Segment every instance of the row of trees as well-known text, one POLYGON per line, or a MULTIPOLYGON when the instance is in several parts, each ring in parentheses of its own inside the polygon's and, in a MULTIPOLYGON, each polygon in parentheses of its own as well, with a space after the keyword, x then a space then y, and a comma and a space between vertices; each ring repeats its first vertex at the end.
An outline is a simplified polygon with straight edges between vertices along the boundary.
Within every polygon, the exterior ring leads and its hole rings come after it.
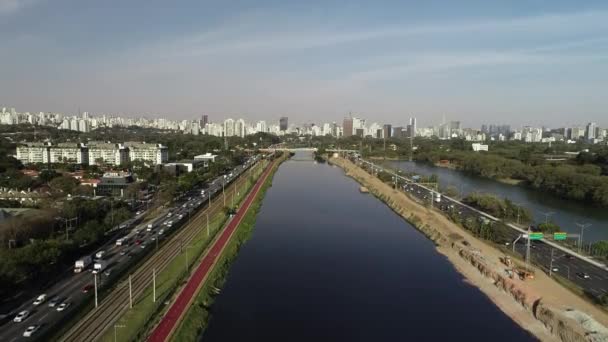
POLYGON ((516 204, 506 198, 500 198, 493 194, 477 193, 471 193, 465 197, 462 201, 467 204, 480 210, 486 212, 495 217, 512 221, 518 221, 521 223, 530 223, 533 219, 531 211, 524 207, 516 204))

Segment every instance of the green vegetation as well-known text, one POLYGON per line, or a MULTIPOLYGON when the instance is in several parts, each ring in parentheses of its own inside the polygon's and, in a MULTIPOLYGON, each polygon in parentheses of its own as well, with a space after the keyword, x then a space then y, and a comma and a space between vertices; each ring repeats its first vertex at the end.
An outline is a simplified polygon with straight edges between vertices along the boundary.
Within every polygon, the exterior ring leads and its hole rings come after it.
POLYGON ((522 223, 530 223, 533 219, 532 214, 529 209, 523 207, 515 204, 506 198, 502 199, 493 194, 471 193, 465 197, 462 201, 466 204, 499 218, 522 223))
POLYGON ((559 232, 562 230, 561 229, 557 224, 550 222, 545 222, 547 223, 542 223, 538 225, 538 229, 544 233, 551 234, 556 233, 554 232, 559 232))

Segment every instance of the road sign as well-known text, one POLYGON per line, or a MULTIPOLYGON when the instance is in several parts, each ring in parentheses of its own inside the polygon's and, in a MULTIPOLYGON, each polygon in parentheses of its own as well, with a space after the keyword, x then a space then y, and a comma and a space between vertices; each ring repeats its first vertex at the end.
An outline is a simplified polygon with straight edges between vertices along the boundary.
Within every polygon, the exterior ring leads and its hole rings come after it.
POLYGON ((553 237, 555 241, 556 240, 566 240, 567 236, 567 233, 565 232, 555 232, 553 237))
POLYGON ((535 232, 529 234, 530 238, 530 240, 539 240, 543 239, 544 235, 543 233, 535 232))

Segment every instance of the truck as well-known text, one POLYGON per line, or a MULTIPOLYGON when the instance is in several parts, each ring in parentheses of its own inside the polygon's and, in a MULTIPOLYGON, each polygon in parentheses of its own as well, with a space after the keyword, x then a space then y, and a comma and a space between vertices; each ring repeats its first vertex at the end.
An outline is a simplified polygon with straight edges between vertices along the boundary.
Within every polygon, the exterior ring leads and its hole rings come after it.
POLYGON ((100 260, 103 259, 104 255, 105 255, 105 251, 101 250, 102 251, 98 251, 95 255, 95 258, 100 260))
POLYGON ((75 263, 74 273, 79 273, 86 269, 90 264, 91 264, 92 260, 91 256, 85 256, 83 257, 82 257, 78 260, 75 263))
POLYGON ((92 274, 93 273, 95 274, 103 272, 106 268, 107 266, 107 262, 102 260, 100 260, 94 263, 92 274))
POLYGON ((151 223, 147 225, 147 231, 149 232, 153 230, 154 229, 154 225, 155 224, 151 223))

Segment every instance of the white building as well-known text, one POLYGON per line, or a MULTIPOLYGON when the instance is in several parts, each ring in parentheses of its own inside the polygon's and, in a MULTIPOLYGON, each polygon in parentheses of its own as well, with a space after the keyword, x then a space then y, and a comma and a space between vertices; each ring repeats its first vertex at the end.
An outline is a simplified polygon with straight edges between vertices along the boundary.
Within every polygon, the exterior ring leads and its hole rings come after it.
POLYGON ((165 163, 168 161, 168 148, 160 144, 151 144, 135 142, 126 142, 124 146, 128 148, 128 155, 130 161, 141 161, 146 162, 157 165, 165 163))
POLYGON ((243 119, 239 119, 235 122, 234 127, 234 135, 242 138, 245 137, 246 133, 246 125, 244 120, 243 119))
POLYGON ((224 136, 230 137, 235 135, 235 124, 233 119, 229 118, 224 121, 224 136))
POLYGON ((50 159, 48 149, 50 144, 40 143, 29 143, 24 146, 16 146, 16 159, 20 160, 23 164, 38 163, 48 163, 49 159, 50 159))
POLYGON ((98 165, 102 164, 117 165, 126 164, 129 160, 129 155, 128 150, 125 146, 121 144, 92 142, 88 144, 89 161, 89 165, 98 165))
POLYGON ((488 145, 477 143, 473 143, 472 146, 473 151, 477 152, 482 151, 488 151, 488 145))

